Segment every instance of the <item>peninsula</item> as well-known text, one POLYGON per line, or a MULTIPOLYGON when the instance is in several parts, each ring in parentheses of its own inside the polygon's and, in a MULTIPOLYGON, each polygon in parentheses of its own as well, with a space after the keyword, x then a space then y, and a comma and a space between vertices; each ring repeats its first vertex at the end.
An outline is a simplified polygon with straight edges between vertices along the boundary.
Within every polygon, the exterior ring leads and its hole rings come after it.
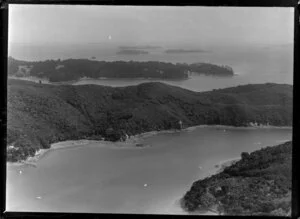
MULTIPOLYGON (((31 76, 39 78, 47 79, 51 82, 61 82, 77 80, 84 77, 92 78, 96 79, 101 78, 142 78, 165 79, 179 79, 181 80, 189 78, 189 73, 210 75, 217 76, 233 76, 234 74, 233 69, 227 66, 222 66, 206 63, 202 63, 187 65, 189 64, 175 64, 155 61, 141 62, 131 61, 127 62, 123 61, 116 61, 110 62, 85 59, 48 60, 44 61, 23 61, 8 57, 8 76, 12 76, 21 78, 26 77, 31 77, 31 76)), ((149 52, 143 50, 123 49, 117 53, 120 54, 125 54, 136 55, 145 54, 149 52)))
POLYGON ((182 199, 181 203, 183 208, 189 212, 196 212, 200 210, 212 210, 227 215, 244 215, 287 216, 291 214, 291 199, 292 177, 292 141, 278 145, 266 147, 251 153, 243 152, 241 155, 241 159, 230 166, 225 168, 222 172, 206 178, 196 181, 182 199))

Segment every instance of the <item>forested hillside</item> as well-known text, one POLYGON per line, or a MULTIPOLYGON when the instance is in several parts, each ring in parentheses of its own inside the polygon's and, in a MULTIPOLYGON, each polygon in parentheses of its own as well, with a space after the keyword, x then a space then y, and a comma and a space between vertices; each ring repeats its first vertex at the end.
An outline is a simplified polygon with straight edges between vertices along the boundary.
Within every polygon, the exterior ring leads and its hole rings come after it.
POLYGON ((231 215, 268 215, 287 216, 291 211, 291 198, 292 176, 292 142, 286 142, 286 143, 271 147, 266 147, 260 150, 255 151, 251 153, 243 152, 241 155, 241 160, 230 166, 225 168, 223 172, 201 180, 194 182, 190 190, 185 195, 182 200, 182 207, 189 212, 212 209, 224 214, 231 215))
MULTIPOLYGON (((84 59, 50 60, 34 62, 29 62, 17 60, 9 56, 8 61, 8 76, 24 77, 33 76, 41 78, 46 78, 51 82, 59 82, 77 80, 83 77, 96 78, 148 78, 171 79, 184 79, 188 78, 189 73, 193 72, 197 74, 202 74, 220 76, 233 76, 233 69, 227 66, 220 66, 206 63, 190 64, 192 65, 184 64, 176 64, 154 61, 142 62, 128 61, 130 62, 120 61, 109 62, 103 61, 99 61, 84 59)), ((123 53, 132 53, 132 50, 124 50, 123 53)))
POLYGON ((76 139, 104 139, 113 141, 124 140, 128 136, 150 131, 178 128, 178 120, 182 121, 184 127, 205 124, 216 124, 238 126, 246 126, 258 124, 280 126, 292 126, 292 86, 279 84, 263 84, 239 86, 234 88, 222 89, 206 92, 195 92, 162 83, 146 83, 135 86, 113 88, 95 85, 83 85, 79 86, 65 85, 54 86, 56 85, 39 84, 27 81, 8 79, 8 105, 7 114, 8 118, 7 131, 7 145, 12 147, 8 154, 8 160, 13 161, 24 159, 28 156, 34 154, 37 149, 49 147, 51 143, 63 140, 76 139))

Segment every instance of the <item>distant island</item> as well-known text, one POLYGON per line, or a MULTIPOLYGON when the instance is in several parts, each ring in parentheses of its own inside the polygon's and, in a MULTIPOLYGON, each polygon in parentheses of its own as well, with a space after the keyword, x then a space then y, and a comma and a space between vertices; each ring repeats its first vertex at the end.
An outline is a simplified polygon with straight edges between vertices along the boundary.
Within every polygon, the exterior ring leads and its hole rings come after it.
POLYGON ((162 47, 158 46, 149 46, 145 45, 147 46, 119 46, 119 49, 124 50, 131 49, 135 50, 142 49, 140 50, 155 49, 159 49, 162 47))
POLYGON ((292 142, 287 142, 276 146, 264 148, 251 153, 243 152, 239 161, 230 166, 225 168, 222 172, 198 181, 194 182, 190 190, 184 196, 181 202, 183 208, 189 212, 195 212, 203 210, 210 210, 227 215, 249 215, 280 216, 291 216, 292 168, 292 142))
POLYGON ((144 50, 127 49, 126 49, 123 49, 119 51, 118 50, 117 54, 122 55, 136 55, 145 54, 149 54, 149 52, 144 50))
POLYGON ((293 86, 284 84, 272 84, 274 83, 246 85, 204 92, 196 92, 158 82, 144 83, 136 86, 120 87, 111 87, 95 85, 83 85, 77 86, 40 84, 24 80, 8 79, 7 120, 7 160, 14 162, 26 159, 40 149, 49 148, 52 143, 65 140, 89 139, 96 140, 104 139, 110 141, 122 141, 131 136, 145 132, 175 129, 199 125, 224 125, 249 127, 250 126, 292 126, 292 120, 293 86))
MULTIPOLYGON (((187 79, 191 73, 196 74, 201 74, 217 76, 233 76, 234 72, 232 68, 228 66, 220 66, 213 64, 206 63, 186 64, 176 64, 160 62, 156 61, 142 62, 128 61, 130 62, 120 61, 111 62, 83 59, 52 60, 40 61, 23 61, 8 57, 8 76, 21 77, 19 78, 32 76, 34 77, 47 79, 51 82, 60 82, 78 80, 84 77, 92 78, 96 79, 101 78, 143 78, 166 79, 181 79, 179 80, 187 79)), ((121 53, 143 53, 145 51, 125 50, 121 53)))
POLYGON ((206 53, 211 51, 197 49, 197 51, 195 48, 195 50, 179 49, 169 49, 164 51, 166 52, 164 53, 176 53, 174 54, 179 53, 206 53))

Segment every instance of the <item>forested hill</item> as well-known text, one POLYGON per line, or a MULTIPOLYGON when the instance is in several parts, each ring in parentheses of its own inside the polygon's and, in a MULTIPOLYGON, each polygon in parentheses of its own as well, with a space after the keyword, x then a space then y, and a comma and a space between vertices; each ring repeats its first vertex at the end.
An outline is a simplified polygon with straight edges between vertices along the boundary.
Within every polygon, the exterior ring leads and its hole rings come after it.
POLYGON ((223 172, 201 180, 194 182, 190 190, 184 196, 182 200, 182 207, 189 212, 212 209, 224 214, 231 215, 251 215, 286 216, 291 213, 291 198, 292 176, 292 142, 286 142, 286 143, 271 147, 267 147, 250 153, 244 152, 241 155, 241 160, 230 166, 225 168, 223 172))
POLYGON ((219 66, 214 64, 204 63, 197 63, 189 65, 187 64, 176 64, 160 62, 156 61, 142 62, 128 61, 130 62, 120 61, 109 62, 103 61, 99 61, 84 59, 51 60, 32 62, 17 60, 9 56, 8 61, 8 76, 25 77, 32 76, 42 78, 46 78, 51 82, 59 82, 77 80, 83 77, 95 78, 99 78, 103 77, 108 78, 148 78, 171 79, 186 79, 192 71, 195 74, 202 74, 218 76, 233 76, 233 69, 227 66, 219 66))
POLYGON ((292 126, 292 86, 281 84, 265 84, 247 85, 224 89, 215 90, 210 92, 195 92, 158 82, 140 84, 136 86, 122 87, 115 88, 96 85, 82 85, 78 86, 66 85, 56 85, 39 84, 27 81, 8 79, 8 119, 7 130, 8 160, 13 161, 21 160, 34 153, 38 148, 48 148, 51 143, 64 140, 77 139, 99 139, 103 138, 113 141, 122 140, 127 136, 149 131, 178 128, 178 121, 182 121, 184 127, 205 124, 217 124, 237 126, 246 126, 258 124, 280 126, 292 126))

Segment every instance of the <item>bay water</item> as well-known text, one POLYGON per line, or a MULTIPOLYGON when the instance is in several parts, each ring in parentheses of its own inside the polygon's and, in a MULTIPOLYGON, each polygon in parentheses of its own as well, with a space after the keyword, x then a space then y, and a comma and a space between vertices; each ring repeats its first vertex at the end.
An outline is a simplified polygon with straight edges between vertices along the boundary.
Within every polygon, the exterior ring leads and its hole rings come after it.
MULTIPOLYGON (((192 130, 172 133, 163 133, 141 138, 142 143, 152 147, 138 148, 134 146, 127 148, 103 147, 97 143, 92 143, 81 147, 53 150, 37 162, 37 167, 8 165, 7 173, 6 211, 72 212, 123 213, 168 214, 186 214, 179 205, 179 201, 189 189, 194 181, 212 174, 216 171, 215 165, 225 160, 239 157, 242 152, 250 152, 268 146, 279 144, 292 138, 292 129, 261 128, 257 129, 249 128, 205 127, 192 130)), ((154 51, 149 54, 134 56, 127 55, 121 56, 115 55, 115 50, 99 48, 95 45, 79 47, 52 47, 46 48, 27 46, 22 45, 17 48, 10 46, 10 53, 14 58, 26 60, 34 60, 78 58, 90 58, 95 55, 96 60, 115 61, 119 60, 130 61, 159 61, 175 63, 184 63, 207 62, 222 65, 228 65, 232 67, 236 75, 231 77, 194 76, 186 80, 116 79, 83 79, 73 83, 73 85, 90 84, 96 84, 116 87, 134 85, 151 81, 158 81, 196 91, 204 91, 252 83, 264 83, 268 82, 293 84, 293 50, 291 46, 250 48, 234 48, 216 49, 209 53, 191 54, 165 54, 161 52, 154 51)))
POLYGON ((138 148, 134 146, 125 148, 103 147, 97 143, 93 143, 79 147, 69 148, 51 151, 38 161, 36 167, 7 165, 7 186, 6 211, 67 212, 125 213, 156 214, 186 214, 179 205, 179 201, 189 189, 194 181, 212 174, 216 171, 215 165, 226 160, 240 157, 241 152, 251 152, 260 148, 279 144, 292 138, 292 129, 286 128, 237 128, 208 126, 172 133, 160 133, 139 139, 142 143, 151 147, 138 148))

